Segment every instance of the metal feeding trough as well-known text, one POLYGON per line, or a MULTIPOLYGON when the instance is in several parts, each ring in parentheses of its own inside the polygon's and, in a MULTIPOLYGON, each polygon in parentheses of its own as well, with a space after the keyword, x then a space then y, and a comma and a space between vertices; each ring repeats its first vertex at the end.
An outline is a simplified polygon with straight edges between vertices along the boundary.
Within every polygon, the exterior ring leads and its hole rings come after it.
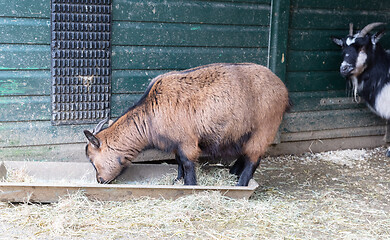
POLYGON ((55 202, 68 195, 81 191, 91 200, 112 201, 123 201, 144 196, 156 198, 175 199, 187 195, 207 191, 218 191, 225 196, 233 198, 249 198, 258 186, 257 182, 252 179, 247 187, 229 186, 194 186, 172 185, 138 185, 134 183, 161 177, 169 173, 177 173, 177 165, 159 164, 133 164, 126 169, 118 178, 114 184, 97 184, 95 176, 95 171, 90 163, 72 162, 25 162, 8 161, 0 163, 0 179, 6 179, 8 171, 22 171, 34 181, 30 183, 26 182, 0 182, 0 201, 19 202, 55 202))

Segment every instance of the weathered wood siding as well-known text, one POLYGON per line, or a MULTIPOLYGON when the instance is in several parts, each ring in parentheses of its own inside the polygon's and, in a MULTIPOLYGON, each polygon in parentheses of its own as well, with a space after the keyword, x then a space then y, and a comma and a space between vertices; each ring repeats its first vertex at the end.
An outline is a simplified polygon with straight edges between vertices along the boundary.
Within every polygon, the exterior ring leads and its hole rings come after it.
MULTIPOLYGON (((214 62, 254 62, 267 65, 269 27, 271 0, 226 2, 222 1, 143 1, 113 0, 112 5, 112 64, 113 68, 112 79, 112 116, 117 117, 137 100, 145 89, 150 79, 167 71, 184 69, 214 62)), ((83 129, 94 127, 89 125, 52 126, 50 122, 51 105, 50 100, 50 0, 23 1, 2 1, 0 3, 0 66, 0 148, 0 159, 6 159, 73 160, 82 156, 84 142, 83 129)))
MULTIPOLYGON (((345 98, 345 82, 338 73, 341 56, 339 48, 330 40, 330 35, 345 36, 348 31, 348 23, 353 22, 358 29, 371 22, 377 21, 390 22, 390 2, 378 0, 368 2, 361 0, 346 1, 296 0, 256 0, 208 1, 112 0, 112 115, 116 117, 138 100, 151 78, 168 71, 184 69, 214 62, 253 62, 269 66, 287 84, 294 102, 292 113, 287 114, 281 129, 280 144, 274 148, 276 152, 294 152, 307 151, 317 143, 328 142, 328 148, 355 146, 372 146, 381 144, 385 129, 385 122, 374 115, 362 104, 356 104, 345 98), (341 145, 345 139, 353 139, 347 144, 341 145)), ((50 98, 50 0, 0 0, 0 160, 39 160, 76 161, 83 160, 84 142, 83 129, 94 127, 90 125, 52 126, 50 122, 51 103, 50 98)), ((388 34, 380 41, 390 49, 390 38, 388 34)))
POLYGON ((113 53, 112 57, 113 65, 113 115, 117 116, 130 106, 138 97, 145 89, 150 79, 160 74, 168 71, 184 69, 216 62, 254 62, 267 65, 267 56, 269 23, 270 1, 235 1, 231 3, 215 1, 206 2, 202 1, 170 1, 166 2, 158 1, 128 1, 118 0, 113 2, 113 53))
POLYGON ((50 121, 51 112, 50 97, 51 86, 50 71, 50 0, 33 0, 5 1, 1 0, 0 5, 0 109, 0 159, 48 160, 48 155, 54 160, 64 160, 72 156, 71 145, 61 148, 62 143, 73 144, 79 142, 82 136, 82 131, 85 126, 52 127, 50 121), (57 155, 54 158, 51 154, 57 155))

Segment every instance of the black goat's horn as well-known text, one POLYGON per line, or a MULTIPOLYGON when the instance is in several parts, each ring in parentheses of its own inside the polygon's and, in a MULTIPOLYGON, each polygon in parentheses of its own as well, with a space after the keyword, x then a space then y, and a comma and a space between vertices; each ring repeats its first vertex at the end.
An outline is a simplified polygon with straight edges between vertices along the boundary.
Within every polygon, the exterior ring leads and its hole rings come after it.
POLYGON ((350 23, 349 26, 349 36, 353 36, 353 23, 350 23))
POLYGON ((362 29, 359 33, 357 37, 363 37, 373 29, 378 26, 386 24, 382 22, 376 22, 374 23, 369 24, 362 29))

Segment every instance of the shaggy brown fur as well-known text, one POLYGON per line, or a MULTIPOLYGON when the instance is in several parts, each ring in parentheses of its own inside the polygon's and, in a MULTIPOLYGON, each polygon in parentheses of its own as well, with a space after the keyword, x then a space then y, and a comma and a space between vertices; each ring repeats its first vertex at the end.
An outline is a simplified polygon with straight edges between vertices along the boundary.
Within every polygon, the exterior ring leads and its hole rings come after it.
MULTIPOLYGON (((110 126, 95 135, 85 133, 90 141, 87 147, 87 155, 97 170, 97 177, 99 182, 109 182, 119 175, 125 164, 135 158, 139 152, 147 148, 155 148, 175 153, 179 162, 179 174, 178 178, 182 177, 180 166, 183 165, 185 184, 196 184, 195 176, 186 176, 202 151, 208 154, 219 156, 226 155, 243 156, 240 167, 232 172, 241 175, 245 173, 245 166, 251 163, 251 171, 257 167, 259 160, 273 140, 280 124, 284 113, 289 106, 288 92, 282 81, 268 69, 262 66, 250 63, 234 64, 223 64, 219 63, 199 67, 183 71, 164 74, 153 79, 141 100, 110 126)), ((239 181, 239 185, 246 185, 254 172, 243 178, 250 178, 239 181)))

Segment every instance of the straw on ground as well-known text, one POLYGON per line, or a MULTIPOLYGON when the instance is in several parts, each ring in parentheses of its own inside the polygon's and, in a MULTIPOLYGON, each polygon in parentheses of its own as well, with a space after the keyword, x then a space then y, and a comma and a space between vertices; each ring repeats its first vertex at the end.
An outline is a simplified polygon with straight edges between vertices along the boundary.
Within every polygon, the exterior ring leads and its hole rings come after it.
MULTIPOLYGON (((8 238, 86 239, 390 239, 390 219, 389 215, 390 205, 390 173, 388 169, 390 161, 382 156, 384 148, 371 150, 365 150, 364 159, 359 159, 360 164, 344 165, 321 158, 326 155, 305 154, 300 156, 284 156, 276 158, 266 158, 255 176, 261 186, 250 200, 235 200, 222 196, 218 193, 210 192, 183 197, 176 200, 152 199, 148 198, 130 199, 125 202, 107 202, 91 201, 81 192, 61 199, 58 203, 42 205, 38 204, 16 204, 0 203, 0 234, 8 238)), ((326 153, 334 158, 337 154, 326 153)))

